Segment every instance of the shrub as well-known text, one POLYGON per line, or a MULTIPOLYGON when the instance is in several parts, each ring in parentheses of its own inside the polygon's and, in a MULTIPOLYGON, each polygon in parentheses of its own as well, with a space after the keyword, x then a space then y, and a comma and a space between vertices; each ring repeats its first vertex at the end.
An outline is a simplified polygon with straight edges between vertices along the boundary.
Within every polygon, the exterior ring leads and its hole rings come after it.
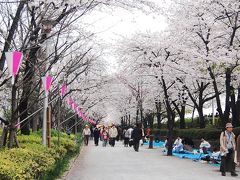
POLYGON ((48 179, 47 177, 51 174, 51 179, 57 176, 63 168, 62 161, 66 165, 71 157, 76 154, 79 150, 79 143, 78 146, 75 142, 75 136, 69 136, 65 133, 61 133, 61 144, 62 145, 58 146, 58 140, 56 131, 52 131, 52 141, 51 148, 49 148, 42 146, 41 132, 35 132, 28 136, 23 135, 19 135, 18 138, 21 148, 6 149, 0 149, 0 179, 8 180, 13 179, 48 179), (58 173, 53 174, 55 170, 56 172, 56 167, 58 173))
MULTIPOLYGON (((178 136, 183 137, 187 137, 193 139, 199 139, 204 138, 208 140, 214 140, 219 139, 221 131, 222 130, 210 128, 200 129, 193 128, 195 129, 174 129, 173 133, 176 138, 178 136)), ((166 129, 153 129, 152 133, 156 136, 167 136, 168 132, 168 130, 166 129)), ((239 134, 240 132, 240 127, 239 129, 239 134)))

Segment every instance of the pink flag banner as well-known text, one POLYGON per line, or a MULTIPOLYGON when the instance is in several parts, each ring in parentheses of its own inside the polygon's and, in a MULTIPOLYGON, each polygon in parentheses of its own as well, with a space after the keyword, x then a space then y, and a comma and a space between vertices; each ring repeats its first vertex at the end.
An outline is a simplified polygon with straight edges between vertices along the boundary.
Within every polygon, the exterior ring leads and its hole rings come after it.
POLYGON ((48 94, 50 90, 52 82, 52 78, 53 80, 52 76, 48 75, 46 77, 42 77, 43 84, 46 94, 48 94))
POLYGON ((66 90, 66 88, 67 88, 65 84, 62 84, 61 89, 61 96, 62 100, 65 94, 66 90))
POLYGON ((85 122, 86 120, 86 115, 83 113, 82 117, 85 122))
POLYGON ((78 104, 74 103, 72 105, 73 110, 76 111, 77 105, 78 104))
POLYGON ((79 114, 82 119, 83 117, 83 112, 81 111, 80 110, 79 114))
POLYGON ((77 107, 77 112, 79 117, 81 117, 81 108, 79 107, 77 107))
POLYGON ((5 54, 8 68, 9 72, 12 77, 12 84, 14 84, 15 78, 15 77, 18 73, 20 66, 21 63, 23 58, 23 54, 21 52, 15 51, 13 52, 6 52, 5 54))
POLYGON ((68 102, 68 107, 70 108, 73 102, 72 97, 69 97, 68 102))

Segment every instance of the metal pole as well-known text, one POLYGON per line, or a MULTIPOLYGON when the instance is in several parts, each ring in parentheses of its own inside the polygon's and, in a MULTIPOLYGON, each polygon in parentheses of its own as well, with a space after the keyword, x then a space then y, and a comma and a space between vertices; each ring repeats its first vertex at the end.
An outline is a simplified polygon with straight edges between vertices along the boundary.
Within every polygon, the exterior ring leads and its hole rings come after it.
MULTIPOLYGON (((45 92, 44 105, 43 113, 44 111, 43 118, 43 132, 42 141, 44 146, 46 146, 46 134, 47 120, 47 116, 48 100, 48 94, 49 93, 45 92)), ((49 63, 47 59, 46 61, 46 67, 45 65, 46 77, 48 74, 49 63)), ((49 55, 48 48, 48 40, 46 40, 46 58, 48 58, 48 53, 49 55)))
MULTIPOLYGON (((46 132, 47 124, 47 119, 48 113, 47 115, 48 103, 48 94, 45 90, 44 106, 43 112, 44 110, 43 119, 43 134, 42 141, 44 146, 48 145, 47 144, 46 142, 47 136, 46 132)), ((48 56, 49 58, 49 45, 48 47, 49 40, 48 38, 51 31, 52 26, 50 26, 52 25, 47 23, 46 25, 45 23, 46 29, 45 28, 46 38, 45 43, 46 47, 46 63, 45 70, 46 74, 45 76, 49 75, 48 74, 49 64, 48 56)))

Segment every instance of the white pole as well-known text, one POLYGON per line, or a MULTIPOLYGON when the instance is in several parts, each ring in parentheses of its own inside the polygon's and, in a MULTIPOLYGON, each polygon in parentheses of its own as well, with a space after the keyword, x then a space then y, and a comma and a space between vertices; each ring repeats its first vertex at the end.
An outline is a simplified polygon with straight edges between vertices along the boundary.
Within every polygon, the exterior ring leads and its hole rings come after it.
MULTIPOLYGON (((45 90, 44 106, 43 113, 44 111, 43 116, 43 127, 42 134, 43 132, 42 138, 42 142, 45 147, 47 145, 46 141, 47 137, 46 131, 47 127, 47 116, 48 100, 48 94, 45 90)), ((46 39, 45 44, 46 42, 46 64, 45 69, 46 73, 45 77, 47 77, 48 73, 49 64, 48 57, 49 56, 48 43, 49 42, 48 39, 46 39)), ((49 33, 47 31, 46 36, 46 38, 48 38, 49 33)))

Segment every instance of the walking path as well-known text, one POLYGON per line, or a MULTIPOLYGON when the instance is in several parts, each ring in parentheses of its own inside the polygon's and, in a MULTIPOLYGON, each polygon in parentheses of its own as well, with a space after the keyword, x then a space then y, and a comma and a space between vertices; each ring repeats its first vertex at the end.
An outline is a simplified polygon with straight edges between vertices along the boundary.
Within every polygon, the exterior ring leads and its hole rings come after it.
POLYGON ((160 180, 212 180, 217 179, 230 180, 237 179, 229 175, 228 173, 226 177, 222 177, 219 171, 219 167, 214 167, 210 165, 192 161, 187 159, 180 159, 175 157, 171 157, 163 156, 161 148, 150 150, 145 146, 140 148, 140 152, 135 152, 133 148, 129 148, 123 147, 121 142, 116 143, 116 147, 111 147, 109 146, 105 148, 101 146, 95 147, 92 141, 90 141, 89 146, 83 148, 79 157, 75 161, 73 166, 70 170, 67 175, 64 179, 69 180, 160 180))

